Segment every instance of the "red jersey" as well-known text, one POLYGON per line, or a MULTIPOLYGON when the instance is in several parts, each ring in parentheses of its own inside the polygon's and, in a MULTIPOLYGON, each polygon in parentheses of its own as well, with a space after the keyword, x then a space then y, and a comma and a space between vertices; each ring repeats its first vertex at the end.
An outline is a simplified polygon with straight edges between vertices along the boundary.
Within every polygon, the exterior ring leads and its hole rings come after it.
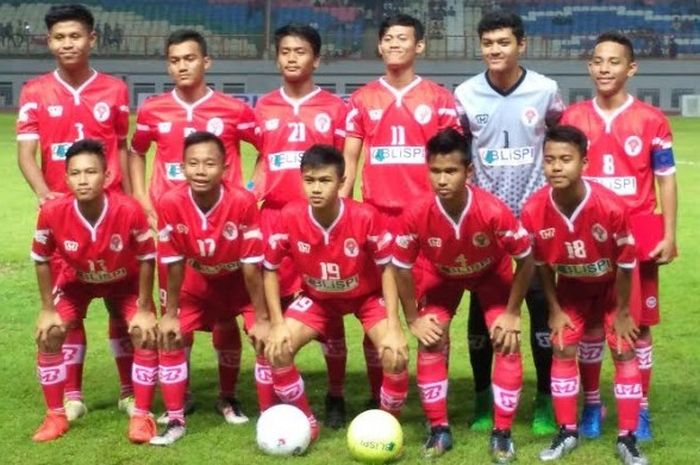
POLYGON ((458 222, 454 221, 447 213, 436 196, 423 196, 403 213, 393 249, 393 264, 403 268, 411 268, 420 254, 426 258, 443 277, 455 279, 477 279, 493 270, 508 255, 518 258, 526 257, 531 251, 529 236, 504 202, 492 194, 474 186, 468 186, 469 196, 467 203, 458 222))
POLYGON ((290 256, 303 279, 303 288, 307 295, 320 300, 335 299, 351 299, 377 292, 381 289, 381 276, 380 266, 389 263, 392 236, 383 225, 381 216, 372 206, 347 199, 341 199, 339 216, 327 230, 314 219, 311 208, 305 200, 289 204, 282 209, 280 219, 269 238, 265 258, 265 267, 274 270, 279 268, 285 256, 290 256))
POLYGON ((245 140, 257 147, 258 141, 258 129, 252 109, 239 100, 208 89, 206 95, 196 102, 189 104, 181 100, 174 90, 147 99, 138 111, 136 130, 131 141, 131 147, 134 152, 145 155, 153 141, 157 144, 150 187, 150 194, 155 203, 165 193, 186 180, 181 169, 183 158, 184 138, 195 131, 207 131, 220 137, 224 143, 229 167, 226 179, 236 186, 242 186, 242 176, 240 142, 245 140))
POLYGON ((291 201, 304 199, 299 168, 301 156, 306 149, 315 144, 332 145, 342 151, 345 137, 345 126, 346 105, 339 97, 319 88, 299 100, 289 98, 281 88, 263 96, 257 103, 255 109, 261 131, 261 152, 263 172, 263 186, 255 186, 260 198, 269 206, 280 208, 291 201))
POLYGON ((186 259, 188 265, 206 277, 219 277, 239 271, 242 263, 261 263, 264 256, 263 237, 259 225, 259 217, 255 199, 252 194, 239 187, 222 185, 220 197, 214 206, 206 213, 202 212, 193 199, 190 188, 186 183, 162 195, 158 206, 159 235, 158 250, 161 263, 168 264, 186 259))
POLYGON ((69 281, 78 280, 85 283, 94 284, 112 283, 139 275, 139 261, 155 259, 155 243, 146 218, 141 207, 134 199, 115 192, 105 194, 104 209, 93 226, 85 219, 79 210, 77 201, 74 196, 70 195, 48 202, 40 210, 33 242, 31 256, 36 262, 49 262, 54 252, 58 253, 68 266, 63 268, 64 278, 69 281))
POLYGON ((552 266, 560 278, 574 279, 589 282, 610 282, 615 280, 617 267, 633 268, 636 264, 634 239, 631 232, 627 210, 621 198, 599 184, 585 182, 586 194, 583 200, 569 218, 559 210, 552 197, 552 187, 545 186, 530 197, 524 207, 521 218, 525 227, 530 233, 533 240, 534 257, 537 264, 547 264, 552 266))
POLYGON ((86 138, 96 139, 103 143, 109 170, 111 174, 107 181, 106 189, 121 189, 122 174, 118 151, 118 143, 127 138, 129 113, 128 90, 126 84, 118 78, 94 71, 93 75, 78 88, 74 88, 60 78, 57 70, 30 80, 23 86, 19 101, 20 106, 16 127, 17 141, 38 140, 41 151, 41 168, 44 179, 50 191, 69 193, 68 187, 65 182, 65 156, 68 149, 74 142, 86 138))
POLYGON ((561 123, 573 125, 582 130, 589 139, 588 164, 584 173, 587 178, 602 184, 622 197, 633 215, 639 213, 653 213, 656 207, 654 176, 672 175, 676 171, 672 148, 672 136, 668 120, 660 110, 629 95, 627 102, 611 115, 607 117, 593 100, 578 103, 571 106, 564 113, 561 123))
POLYGON ((346 124, 347 136, 364 139, 365 157, 362 181, 363 197, 365 201, 382 208, 405 208, 413 198, 431 192, 425 153, 426 142, 439 131, 449 127, 460 129, 455 102, 452 94, 432 81, 425 80, 417 76, 412 83, 400 90, 393 88, 383 78, 369 83, 352 94, 346 124))

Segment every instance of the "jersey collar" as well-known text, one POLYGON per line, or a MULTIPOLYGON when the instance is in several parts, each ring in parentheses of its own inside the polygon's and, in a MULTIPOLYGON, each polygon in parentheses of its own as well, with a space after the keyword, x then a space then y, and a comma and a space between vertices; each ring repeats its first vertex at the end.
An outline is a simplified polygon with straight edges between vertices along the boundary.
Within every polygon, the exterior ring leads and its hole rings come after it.
POLYGON ((422 82, 422 78, 420 76, 416 75, 411 83, 401 89, 397 89, 389 84, 383 77, 379 77, 379 83, 384 87, 390 92, 392 93, 395 98, 397 107, 401 106, 402 101, 403 97, 415 87, 422 82))
POLYGON ((301 98, 297 99, 292 98, 288 96, 285 92, 283 87, 279 88, 281 98, 292 107, 295 115, 299 115, 300 107, 315 96, 322 90, 320 87, 316 87, 314 90, 301 98))
POLYGON ((309 204, 308 209, 308 215, 312 223, 320 230, 323 235, 325 245, 328 245, 330 241, 330 235, 333 230, 341 220, 344 214, 345 208, 345 203, 343 199, 339 198, 340 203, 340 207, 338 215, 331 225, 327 229, 322 226, 314 217, 312 212, 312 208, 309 204))
POLYGON ((198 100, 190 104, 184 101, 178 96, 175 87, 171 92, 174 100, 186 111, 187 117, 188 122, 193 120, 193 113, 196 107, 203 103, 211 97, 215 93, 211 88, 207 88, 206 94, 198 100))
POLYGON ((592 104, 595 111, 602 120, 604 120, 606 133, 611 132, 612 122, 613 124, 614 119, 632 105, 634 101, 634 97, 629 94, 627 100, 611 114, 607 115, 600 107, 597 102, 595 98, 592 99, 592 104))
POLYGON ((207 230, 208 222, 208 216, 214 212, 218 206, 223 200, 224 196, 224 189, 222 185, 220 188, 220 194, 219 198, 211 208, 205 213, 201 210, 195 201, 193 197, 191 188, 188 187, 188 195, 195 210, 202 221, 201 226, 201 230, 207 230))
POLYGON ((466 186, 468 194, 467 202, 459 218, 458 222, 455 222, 451 216, 446 212, 439 199, 439 198, 436 194, 435 198, 435 202, 440 212, 443 216, 449 223, 455 231, 455 238, 459 240, 461 237, 461 227, 470 209, 472 202, 473 197, 473 193, 470 187, 466 186))
POLYGON ((98 75, 97 71, 91 68, 92 74, 86 81, 82 83, 79 87, 75 88, 63 80, 59 75, 58 70, 54 70, 53 74, 55 79, 73 96, 74 103, 77 105, 80 104, 80 95, 83 90, 88 86, 96 79, 98 75))
POLYGON ((107 196, 105 193, 104 198, 104 202, 103 209, 100 215, 94 225, 90 224, 90 223, 81 213, 79 208, 77 199, 74 199, 73 203, 74 209, 80 221, 86 228, 90 233, 92 242, 96 242, 97 236, 97 231, 99 227, 104 220, 106 216, 108 209, 109 201, 107 196))
POLYGON ((522 75, 519 78, 509 89, 503 90, 495 86, 490 79, 487 71, 484 72, 484 76, 487 83, 491 88, 493 90, 501 96, 505 97, 511 94, 516 91, 525 79, 527 71, 524 67, 520 67, 522 71, 522 75))
POLYGON ((591 193, 591 188, 588 182, 584 180, 584 184, 586 191, 585 195, 583 199, 576 208, 572 214, 571 217, 567 217, 558 207, 555 202, 553 198, 553 190, 550 186, 549 192, 549 196, 551 204, 554 209, 565 223, 570 233, 574 231, 574 223, 577 218, 583 210, 587 203, 590 197, 591 193))

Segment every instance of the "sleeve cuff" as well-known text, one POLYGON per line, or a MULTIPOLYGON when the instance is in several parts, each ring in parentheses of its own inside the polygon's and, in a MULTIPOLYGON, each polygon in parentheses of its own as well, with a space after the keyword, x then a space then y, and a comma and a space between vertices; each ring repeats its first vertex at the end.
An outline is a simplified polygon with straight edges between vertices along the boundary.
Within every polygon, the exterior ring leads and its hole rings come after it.
POLYGON ((413 268, 413 264, 410 264, 399 260, 395 257, 392 257, 391 262, 391 263, 400 268, 405 269, 409 269, 409 270, 413 268))
POLYGON ((162 257, 160 260, 161 263, 166 265, 178 262, 184 260, 184 256, 169 256, 165 257, 162 257))
POLYGON ((50 261, 50 257, 46 257, 38 254, 32 251, 30 254, 31 259, 36 262, 40 262, 43 263, 48 262, 50 261))

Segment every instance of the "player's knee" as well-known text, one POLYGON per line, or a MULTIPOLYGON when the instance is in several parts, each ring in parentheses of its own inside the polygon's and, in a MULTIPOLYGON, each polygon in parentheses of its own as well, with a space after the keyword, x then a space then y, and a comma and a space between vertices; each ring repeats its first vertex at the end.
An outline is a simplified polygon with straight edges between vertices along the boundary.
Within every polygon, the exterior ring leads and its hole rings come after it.
POLYGON ((51 327, 47 332, 46 337, 44 341, 39 341, 39 347, 42 352, 51 353, 56 353, 61 352, 62 346, 65 339, 65 335, 64 331, 60 328, 56 327, 51 327))
POLYGON ((610 352, 612 352, 612 357, 614 361, 620 362, 624 362, 635 359, 636 355, 635 351, 630 349, 619 352, 615 349, 610 352))
POLYGON ((648 326, 644 325, 640 325, 639 328, 639 339, 644 340, 642 341, 647 341, 651 340, 651 328, 648 326))
POLYGON ((563 360, 569 360, 576 359, 577 355, 578 345, 565 345, 562 349, 556 344, 554 344, 553 351, 553 357, 563 360))
POLYGON ((387 350, 382 355, 381 360, 382 366, 382 370, 387 373, 400 373, 407 369, 407 360, 400 358, 396 358, 391 352, 387 350))
POLYGON ((157 347, 156 341, 151 339, 147 338, 144 332, 140 327, 133 327, 130 333, 130 336, 132 344, 135 348, 140 348, 148 350, 155 350, 157 347))
POLYGON ((588 340, 597 339, 605 339, 605 332, 602 326, 596 327, 586 327, 583 337, 588 340))

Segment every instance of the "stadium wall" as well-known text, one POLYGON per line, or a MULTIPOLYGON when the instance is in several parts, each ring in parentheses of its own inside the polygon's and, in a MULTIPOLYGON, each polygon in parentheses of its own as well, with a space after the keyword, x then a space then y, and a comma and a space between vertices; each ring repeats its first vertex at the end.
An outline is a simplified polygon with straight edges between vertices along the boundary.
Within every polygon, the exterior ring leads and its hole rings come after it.
MULTIPOLYGON (((640 60, 638 74, 630 83, 630 91, 636 96, 657 106, 670 113, 679 112, 682 94, 700 94, 700 61, 640 60)), ((215 89, 231 94, 240 94, 254 103, 255 95, 270 91, 280 85, 279 76, 273 62, 261 60, 216 60, 207 75, 208 81, 215 89)), ((129 85, 133 108, 148 95, 168 90, 172 85, 166 72, 164 60, 156 59, 143 60, 125 59, 94 59, 92 63, 96 69, 122 77, 129 85)), ((339 94, 347 94, 384 72, 381 60, 340 60, 322 64, 316 75, 316 82, 323 87, 339 94)), ((525 66, 545 74, 558 81, 564 100, 571 102, 592 97, 592 88, 584 60, 530 60, 523 62, 525 66)), ((0 106, 8 109, 16 107, 22 84, 32 77, 54 68, 52 58, 41 59, 5 59, 0 74, 0 106)), ((453 60, 445 61, 423 60, 418 63, 418 74, 436 81, 451 89, 467 78, 483 70, 483 64, 476 60, 453 60)))

